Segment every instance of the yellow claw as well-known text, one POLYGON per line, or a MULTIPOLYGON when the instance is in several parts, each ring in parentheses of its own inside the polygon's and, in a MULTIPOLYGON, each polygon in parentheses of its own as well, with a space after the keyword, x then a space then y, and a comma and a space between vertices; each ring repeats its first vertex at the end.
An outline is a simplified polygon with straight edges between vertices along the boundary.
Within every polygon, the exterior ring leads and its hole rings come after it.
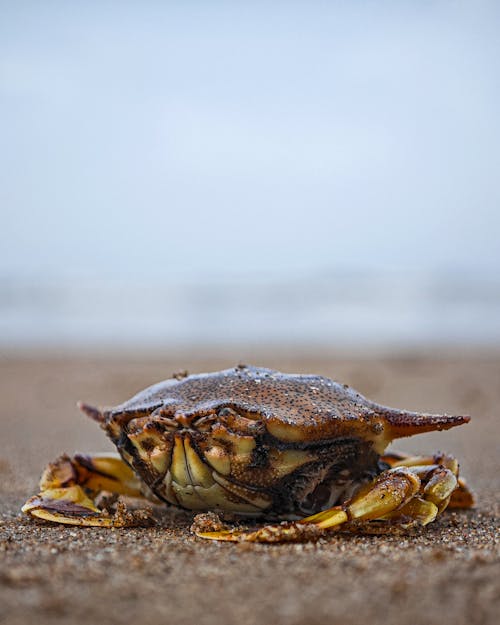
POLYGON ((65 488, 75 485, 80 485, 92 491, 98 492, 103 490, 133 496, 141 496, 140 482, 129 467, 119 457, 108 454, 100 456, 94 455, 75 454, 71 459, 68 455, 63 455, 45 469, 40 481, 40 490, 44 492, 65 488))
POLYGON ((93 499, 102 491, 142 498, 139 481, 132 471, 117 455, 89 455, 77 454, 72 457, 64 455, 48 465, 42 476, 40 483, 40 493, 27 501, 22 508, 23 512, 31 516, 50 521, 71 525, 105 527, 121 527, 134 524, 135 520, 129 515, 118 514, 112 515, 98 508, 93 499))
POLYGON ((55 522, 72 525, 108 527, 115 527, 120 526, 119 521, 107 516, 95 506, 93 502, 77 484, 69 487, 49 489, 29 499, 22 508, 23 512, 35 517, 55 522))

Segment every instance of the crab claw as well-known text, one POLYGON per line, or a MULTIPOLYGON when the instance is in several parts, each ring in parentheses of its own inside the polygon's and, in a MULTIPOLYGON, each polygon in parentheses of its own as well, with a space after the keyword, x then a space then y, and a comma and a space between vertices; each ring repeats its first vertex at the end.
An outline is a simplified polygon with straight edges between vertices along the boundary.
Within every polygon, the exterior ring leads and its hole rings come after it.
POLYGON ((48 489, 29 499, 22 508, 23 512, 35 517, 50 521, 73 525, 109 527, 117 527, 117 521, 112 517, 105 516, 102 510, 98 509, 93 502, 78 485, 62 488, 48 489))
POLYGON ((106 527, 124 527, 135 523, 134 519, 120 514, 111 515, 105 510, 100 509, 92 498, 97 496, 102 491, 136 497, 141 497, 140 483, 132 471, 119 457, 110 455, 87 455, 77 454, 71 458, 65 454, 46 467, 40 482, 40 493, 29 499, 21 509, 28 515, 55 522, 72 525, 106 527))

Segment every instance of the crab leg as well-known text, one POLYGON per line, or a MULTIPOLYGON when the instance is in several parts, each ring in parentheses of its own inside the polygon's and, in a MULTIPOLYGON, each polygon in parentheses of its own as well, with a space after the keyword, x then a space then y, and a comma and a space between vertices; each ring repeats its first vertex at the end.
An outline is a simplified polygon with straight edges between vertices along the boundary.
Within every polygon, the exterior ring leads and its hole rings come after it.
POLYGON ((350 499, 342 505, 331 508, 296 522, 265 526, 253 532, 230 530, 214 532, 201 532, 196 535, 204 538, 231 541, 278 542, 301 539, 303 527, 311 525, 320 530, 328 530, 353 522, 366 522, 374 520, 391 521, 408 526, 416 523, 424 525, 432 521, 446 506, 452 493, 457 486, 457 480, 453 472, 440 465, 421 465, 409 467, 394 467, 383 472, 371 482, 363 487, 350 499))
POLYGON ((398 468, 385 471, 369 484, 365 486, 353 497, 343 505, 331 508, 296 522, 265 526, 253 532, 243 532, 236 530, 227 530, 216 532, 205 532, 196 534, 202 538, 232 541, 275 542, 290 540, 294 540, 301 525, 312 525, 321 530, 329 529, 353 520, 367 520, 381 517, 410 501, 419 491, 421 484, 420 479, 407 468, 398 468))
POLYGON ((43 473, 40 482, 40 493, 27 501, 22 508, 23 513, 43 519, 65 524, 87 526, 116 527, 124 525, 123 521, 98 508, 94 500, 101 491, 143 498, 139 481, 131 470, 118 455, 87 455, 77 454, 71 458, 67 455, 63 455, 54 462, 49 464, 43 473))
POLYGON ((386 463, 391 467, 405 466, 407 467, 427 465, 440 465, 452 471, 459 481, 457 487, 453 492, 448 503, 447 508, 451 509, 468 508, 474 506, 475 502, 474 494, 469 488, 464 478, 458 476, 459 468, 457 460, 451 455, 438 452, 432 456, 413 456, 400 452, 391 452, 381 457, 381 461, 386 463))

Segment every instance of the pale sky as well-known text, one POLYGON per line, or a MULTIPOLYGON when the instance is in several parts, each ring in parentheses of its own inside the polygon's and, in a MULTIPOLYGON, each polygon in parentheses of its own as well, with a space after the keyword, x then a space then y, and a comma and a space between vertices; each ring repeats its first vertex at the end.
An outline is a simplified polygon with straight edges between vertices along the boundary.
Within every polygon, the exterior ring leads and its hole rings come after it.
POLYGON ((0 277, 63 280, 83 277, 104 280, 127 276, 146 281, 274 273, 282 276, 326 270, 398 268, 500 273, 500 70, 500 4, 492 2, 306 2, 300 3, 0 2, 0 277))

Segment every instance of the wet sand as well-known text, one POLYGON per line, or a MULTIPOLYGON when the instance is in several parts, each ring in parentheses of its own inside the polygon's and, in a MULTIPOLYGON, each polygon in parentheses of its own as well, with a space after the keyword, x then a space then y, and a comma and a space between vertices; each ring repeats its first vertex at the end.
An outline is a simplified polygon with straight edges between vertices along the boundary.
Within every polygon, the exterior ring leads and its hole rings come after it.
POLYGON ((500 354, 469 353, 354 357, 266 352, 255 349, 226 351, 213 358, 190 353, 80 357, 0 355, 1 428, 0 469, 0 622, 8 625, 58 623, 161 623, 222 625, 268 623, 288 625, 351 624, 497 624, 500 611, 499 495, 500 485, 500 354), (156 510, 157 526, 112 530, 56 526, 22 517, 18 511, 25 499, 36 491, 39 474, 45 463, 63 451, 107 451, 113 449, 96 425, 78 413, 74 403, 80 399, 105 406, 119 403, 144 387, 186 367, 192 372, 226 368, 241 360, 288 371, 324 374, 349 384, 376 401, 402 408, 473 415, 472 423, 448 432, 428 434, 398 442, 398 449, 419 453, 445 450, 456 455, 479 501, 475 510, 447 513, 429 527, 401 536, 356 536, 335 533, 315 543, 278 545, 226 544, 203 541, 190 534, 192 515, 174 510, 156 510))

